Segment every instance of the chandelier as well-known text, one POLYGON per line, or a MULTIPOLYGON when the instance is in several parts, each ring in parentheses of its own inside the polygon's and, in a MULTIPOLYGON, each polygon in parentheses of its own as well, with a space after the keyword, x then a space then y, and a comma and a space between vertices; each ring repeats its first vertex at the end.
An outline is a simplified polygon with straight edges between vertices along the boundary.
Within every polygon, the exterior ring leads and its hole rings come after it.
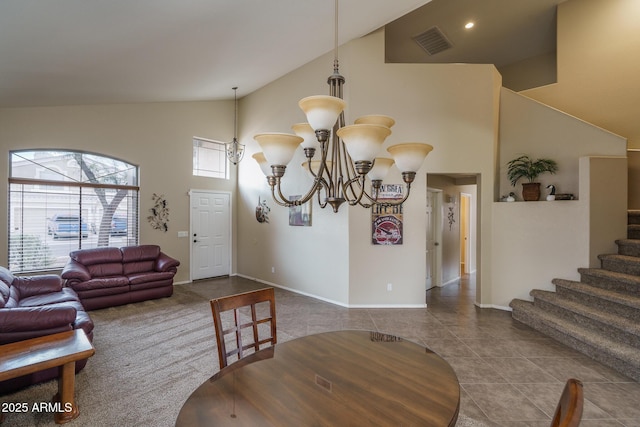
POLYGON ((233 87, 234 93, 235 114, 234 119, 234 135, 233 140, 229 143, 225 143, 226 152, 228 159, 236 166, 242 159, 244 155, 244 150, 245 146, 239 143, 237 137, 237 120, 238 114, 237 91, 238 87, 233 87))
POLYGON ((293 134, 281 133, 263 133, 253 136, 263 151, 253 155, 264 173, 271 188, 272 197, 276 204, 287 207, 300 206, 316 196, 322 209, 329 204, 336 213, 344 202, 368 208, 374 205, 400 205, 409 197, 411 186, 417 172, 433 147, 424 143, 402 143, 388 147, 387 151, 392 158, 379 156, 384 141, 391 133, 390 128, 396 123, 393 118, 382 115, 369 115, 356 119, 353 125, 346 125, 344 114, 346 104, 343 98, 344 77, 340 75, 338 61, 338 0, 335 0, 335 22, 334 73, 328 78, 329 94, 306 97, 299 101, 299 106, 305 114, 308 122, 292 125, 293 134), (288 199, 281 190, 281 182, 287 167, 299 146, 303 148, 306 159, 301 166, 313 177, 313 183, 306 194, 295 200, 288 199), (394 163, 401 172, 406 189, 401 199, 378 199, 383 180, 394 163), (372 188, 367 191, 368 184, 372 188))

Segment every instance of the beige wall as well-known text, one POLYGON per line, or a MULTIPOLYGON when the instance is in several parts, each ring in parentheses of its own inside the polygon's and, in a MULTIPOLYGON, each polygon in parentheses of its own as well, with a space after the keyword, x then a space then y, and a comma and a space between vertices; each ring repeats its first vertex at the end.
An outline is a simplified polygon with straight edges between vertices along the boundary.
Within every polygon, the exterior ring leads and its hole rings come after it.
MULTIPOLYGON (((367 209, 343 206, 338 215, 313 205, 313 226, 309 228, 287 226, 287 210, 268 202, 272 208, 270 224, 259 224, 252 216, 259 197, 266 198, 269 189, 256 164, 242 162, 240 170, 239 221, 242 225, 238 232, 239 257, 238 273, 345 305, 356 306, 424 306, 425 274, 425 236, 426 172, 477 173, 487 177, 483 182, 484 192, 490 195, 494 193, 495 162, 497 138, 497 108, 500 80, 494 66, 476 65, 383 64, 383 32, 377 32, 340 48, 341 72, 347 79, 345 99, 348 104, 346 118, 348 124, 363 114, 385 114, 396 118, 397 122, 385 146, 400 142, 423 141, 434 145, 412 188, 412 195, 404 207, 404 244, 400 246, 373 246, 370 241, 371 213, 367 209), (388 282, 393 284, 393 292, 386 291, 388 282)), ((305 120, 296 103, 303 96, 328 93, 326 78, 331 73, 332 57, 327 54, 243 99, 243 122, 241 132, 243 142, 248 144, 249 155, 258 150, 251 137, 261 131, 288 131, 291 124, 305 120)), ((288 186, 284 194, 299 194, 309 186, 310 180, 303 175, 298 165, 304 160, 300 154, 288 169, 285 178, 288 186)), ((399 172, 394 168, 388 182, 402 183, 399 172)), ((483 205, 490 217, 491 195, 483 205)), ((482 274, 491 273, 488 264, 482 274)), ((488 237, 491 229, 483 225, 488 237)))
POLYGON ((501 95, 500 132, 500 194, 504 195, 513 190, 521 201, 521 188, 512 188, 506 177, 506 162, 520 154, 529 154, 536 158, 547 157, 557 160, 559 167, 558 173, 541 175, 542 188, 551 183, 556 184, 558 193, 573 193, 578 200, 545 202, 546 190, 539 202, 495 202, 492 230, 494 245, 491 255, 494 274, 491 290, 491 306, 505 309, 513 298, 529 299, 530 289, 554 289, 551 280, 555 278, 578 279, 577 268, 595 266, 594 255, 615 250, 615 239, 621 238, 626 222, 620 219, 626 208, 626 140, 618 136, 503 88, 501 95), (592 160, 594 155, 610 156, 611 161, 592 160))
MULTIPOLYGON (((190 239, 177 237, 177 231, 189 231, 189 201, 188 190, 193 189, 213 189, 235 192, 235 175, 229 181, 192 177, 192 136, 229 141, 233 136, 233 102, 220 102, 189 102, 60 107, 0 109, 0 151, 5 161, 2 169, 6 180, 8 155, 9 150, 46 148, 84 150, 122 159, 140 167, 140 243, 161 245, 162 250, 181 261, 176 280, 182 282, 190 280, 190 239), (152 193, 165 194, 170 211, 168 233, 152 229, 146 220, 152 201, 152 193)), ((7 227, 0 227, 0 259, 7 260, 7 227)), ((0 200, 7 200, 7 186, 0 187, 0 200)), ((0 213, 0 223, 7 224, 7 212, 4 208, 0 213)))
POLYGON ((578 197, 579 187, 579 174, 578 165, 580 157, 594 155, 626 156, 626 140, 612 133, 596 127, 588 123, 509 90, 503 88, 501 93, 500 132, 500 196, 507 195, 513 191, 517 196, 517 200, 521 200, 522 180, 517 183, 515 189, 510 183, 507 177, 507 162, 523 154, 527 154, 535 158, 549 158, 558 162, 558 172, 554 174, 544 173, 539 178, 542 192, 541 201, 547 194, 546 185, 554 184, 558 193, 571 193, 578 197))
POLYGON ((637 119, 640 115, 640 92, 637 88, 640 71, 640 55, 635 54, 640 50, 640 26, 637 21, 640 16, 640 3, 636 0, 569 0, 558 5, 557 20, 557 41, 558 83, 522 92, 523 94, 627 138, 630 148, 640 148, 640 128, 637 124, 637 119))

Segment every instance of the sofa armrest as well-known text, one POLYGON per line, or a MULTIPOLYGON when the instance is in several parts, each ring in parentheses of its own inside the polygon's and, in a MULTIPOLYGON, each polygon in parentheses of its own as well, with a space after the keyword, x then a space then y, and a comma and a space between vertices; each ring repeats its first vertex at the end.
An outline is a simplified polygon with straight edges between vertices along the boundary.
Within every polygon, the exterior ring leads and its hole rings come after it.
POLYGON ((61 277, 67 281, 67 284, 70 284, 87 281, 91 279, 91 275, 86 267, 82 264, 72 259, 70 259, 66 264, 62 270, 61 277))
POLYGON ((73 307, 53 306, 43 306, 41 307, 25 307, 5 309, 0 309, 0 333, 22 332, 42 330, 68 326, 71 329, 76 319, 77 310, 73 307))
POLYGON ((13 285, 18 291, 21 299, 37 295, 47 294, 62 291, 62 280, 59 276, 51 274, 35 276, 20 276, 15 278, 13 285))
POLYGON ((155 270, 161 272, 172 272, 177 273, 177 268, 180 264, 179 261, 161 252, 155 262, 155 270))

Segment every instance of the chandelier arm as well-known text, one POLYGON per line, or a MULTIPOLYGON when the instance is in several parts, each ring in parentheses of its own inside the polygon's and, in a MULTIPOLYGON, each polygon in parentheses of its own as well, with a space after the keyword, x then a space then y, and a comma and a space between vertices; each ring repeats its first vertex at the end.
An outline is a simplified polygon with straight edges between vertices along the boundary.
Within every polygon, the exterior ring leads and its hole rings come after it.
POLYGON ((322 177, 315 178, 312 186, 304 196, 299 199, 293 200, 288 199, 283 193, 281 189, 280 180, 277 180, 276 185, 272 187, 272 194, 276 195, 275 194, 275 187, 277 187, 277 194, 282 202, 285 203, 285 206, 299 206, 309 201, 318 190, 320 188, 326 185, 322 177))
POLYGON ((357 177, 353 178, 346 182, 343 186, 343 192, 350 206, 354 206, 360 203, 365 193, 364 187, 364 182, 366 178, 364 175, 357 177), (358 189, 359 195, 354 191, 353 186, 354 183, 358 183, 358 189), (349 192, 351 192, 352 198, 349 197, 349 192))
MULTIPOLYGON (((328 202, 327 203, 327 198, 326 196, 324 201, 321 200, 320 190, 318 190, 317 195, 318 202, 319 206, 323 209, 327 206, 328 202)), ((326 195, 326 186, 324 186, 325 190, 325 197, 326 195)))
POLYGON ((285 201, 286 202, 281 201, 276 195, 275 189, 275 185, 271 185, 271 190, 272 198, 275 203, 280 206, 287 207, 291 206, 291 204, 285 201))

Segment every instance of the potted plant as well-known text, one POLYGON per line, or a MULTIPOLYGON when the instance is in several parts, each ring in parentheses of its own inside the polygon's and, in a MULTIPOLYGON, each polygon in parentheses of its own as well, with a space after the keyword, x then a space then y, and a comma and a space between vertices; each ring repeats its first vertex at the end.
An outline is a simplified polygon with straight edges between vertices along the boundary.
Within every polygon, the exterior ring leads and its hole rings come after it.
POLYGON ((523 155, 512 160, 507 163, 508 169, 508 177, 513 187, 521 179, 525 179, 528 181, 522 183, 523 188, 522 192, 522 196, 525 201, 537 201, 540 197, 540 183, 535 181, 540 174, 547 172, 554 175, 558 168, 556 161, 550 159, 542 158, 534 160, 529 155, 523 155))

